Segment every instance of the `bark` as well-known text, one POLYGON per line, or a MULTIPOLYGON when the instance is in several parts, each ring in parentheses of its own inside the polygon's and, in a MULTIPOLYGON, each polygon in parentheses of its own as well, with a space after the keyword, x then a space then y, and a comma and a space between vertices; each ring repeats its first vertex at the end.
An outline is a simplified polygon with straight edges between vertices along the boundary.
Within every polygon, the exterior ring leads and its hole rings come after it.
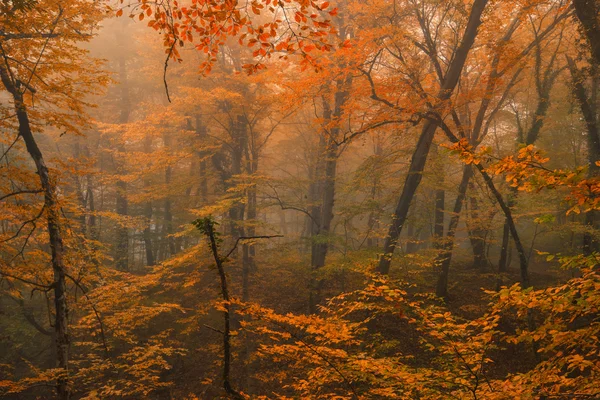
MULTIPOLYGON (((407 216, 411 201, 420 183, 429 152, 438 123, 433 120, 426 120, 411 160, 406 180, 395 210, 384 245, 383 253, 379 258, 378 272, 382 274, 388 274, 392 257, 397 244, 398 239, 407 216)), ((481 20, 481 16, 488 0, 475 0, 472 7, 466 29, 460 44, 450 65, 440 91, 437 96, 437 102, 440 107, 449 100, 457 84, 470 50, 474 43, 481 20)))
POLYGON ((465 165, 459 187, 458 193, 453 210, 453 214, 450 220, 446 237, 443 244, 442 251, 436 260, 436 264, 440 265, 440 273, 436 287, 436 295, 439 297, 447 297, 448 293, 447 288, 449 271, 454 244, 454 240, 467 190, 469 181, 473 174, 471 165, 465 165))
POLYGON ((582 26, 585 36, 589 43, 592 56, 596 64, 600 66, 600 22, 598 16, 600 13, 600 2, 597 0, 573 0, 576 15, 582 26))
POLYGON ((54 323, 56 358, 56 367, 61 370, 61 374, 55 384, 59 400, 67 400, 70 396, 68 382, 69 343, 68 320, 68 308, 66 288, 66 267, 64 261, 64 252, 63 239, 60 227, 60 207, 57 201, 57 189, 51 178, 42 153, 38 146, 33 134, 26 106, 23 101, 22 95, 15 85, 6 69, 0 66, 0 77, 5 88, 12 96, 18 123, 19 135, 24 141, 28 153, 35 164, 37 172, 44 195, 44 205, 47 221, 46 227, 48 232, 51 251, 51 263, 53 271, 53 279, 55 318, 54 323))
MULTIPOLYGON (((600 169, 595 163, 600 159, 600 129, 598 119, 595 88, 598 83, 598 66, 593 66, 592 71, 592 91, 589 97, 584 85, 584 75, 577 67, 573 59, 567 56, 568 65, 572 78, 572 91, 578 103, 586 125, 588 144, 588 177, 594 177, 599 175, 600 169)), ((594 211, 586 212, 585 219, 586 230, 583 239, 583 254, 589 255, 596 250, 598 245, 592 234, 596 224, 594 211)))

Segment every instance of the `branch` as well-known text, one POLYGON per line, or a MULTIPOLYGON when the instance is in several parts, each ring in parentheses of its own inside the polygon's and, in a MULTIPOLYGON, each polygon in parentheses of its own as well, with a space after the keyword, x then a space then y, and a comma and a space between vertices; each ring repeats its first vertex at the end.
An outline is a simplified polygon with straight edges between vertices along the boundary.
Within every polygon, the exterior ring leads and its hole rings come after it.
POLYGON ((173 38, 173 43, 170 48, 164 63, 163 80, 168 101, 169 101, 170 104, 171 102, 167 80, 167 72, 169 59, 171 58, 174 50, 174 48, 177 42, 176 38, 173 38))
POLYGON ((100 314, 95 305, 88 296, 87 291, 81 284, 80 282, 68 274, 65 273, 65 276, 71 280, 82 292, 84 296, 89 303, 94 312, 99 324, 102 342, 104 349, 106 358, 109 358, 109 351, 107 343, 105 334, 104 325, 100 314))
POLYGON ((274 238, 285 237, 282 235, 259 235, 257 236, 242 236, 238 237, 234 245, 225 257, 225 259, 229 257, 237 247, 240 241, 246 240, 259 239, 269 239, 274 238))
POLYGON ((0 31, 0 38, 5 40, 20 39, 31 39, 50 38, 54 38, 59 36, 61 34, 55 33, 34 33, 36 34, 28 33, 9 33, 0 31))
POLYGON ((9 197, 10 197, 22 194, 31 194, 40 193, 44 191, 40 189, 41 190, 22 190, 4 195, 2 196, 0 196, 0 201, 1 201, 9 197))

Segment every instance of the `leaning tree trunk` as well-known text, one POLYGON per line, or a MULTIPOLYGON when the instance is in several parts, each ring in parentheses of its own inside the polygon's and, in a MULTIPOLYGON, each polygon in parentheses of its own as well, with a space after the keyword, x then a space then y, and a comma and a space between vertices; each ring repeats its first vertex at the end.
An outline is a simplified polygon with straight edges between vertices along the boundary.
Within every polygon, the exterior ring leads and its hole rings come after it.
MULTIPOLYGON (((401 195, 399 199, 385 240, 383 252, 379 259, 378 272, 382 274, 388 274, 392 258, 413 197, 421 181, 423 172, 438 123, 433 120, 426 120, 411 160, 406 180, 401 195)), ((472 7, 466 29, 461 42, 449 67, 445 79, 437 96, 437 103, 441 106, 449 100, 457 84, 470 50, 474 43, 481 20, 481 16, 487 4, 488 0, 475 0, 472 7)))
POLYGON ((53 279, 55 318, 54 324, 56 356, 56 364, 60 374, 57 380, 56 387, 59 399, 64 400, 69 399, 68 374, 69 348, 68 317, 68 309, 66 287, 66 268, 64 262, 64 250, 62 234, 60 228, 60 207, 57 201, 57 192, 55 184, 51 178, 42 153, 33 135, 27 110, 22 95, 9 75, 6 69, 0 66, 0 77, 5 88, 12 95, 19 126, 19 136, 23 138, 28 152, 35 164, 44 195, 44 208, 46 213, 48 233, 51 251, 51 263, 53 271, 53 279))
POLYGON ((496 199, 502 210, 505 216, 511 236, 519 257, 521 282, 522 288, 527 288, 531 286, 529 277, 528 266, 528 258, 521 241, 514 221, 510 207, 505 202, 500 192, 496 188, 491 178, 487 173, 481 164, 477 164, 476 167, 484 179, 486 184, 496 199))

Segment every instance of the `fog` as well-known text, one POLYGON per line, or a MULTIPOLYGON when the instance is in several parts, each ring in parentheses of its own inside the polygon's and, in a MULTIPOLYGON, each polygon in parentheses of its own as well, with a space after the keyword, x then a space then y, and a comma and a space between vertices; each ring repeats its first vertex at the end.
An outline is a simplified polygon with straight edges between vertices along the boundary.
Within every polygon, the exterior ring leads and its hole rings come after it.
POLYGON ((177 1, 0 0, 0 399, 502 399, 595 398, 600 391, 598 340, 599 158, 600 4, 597 0, 458 1, 407 0, 306 2, 301 0, 236 2, 177 1))

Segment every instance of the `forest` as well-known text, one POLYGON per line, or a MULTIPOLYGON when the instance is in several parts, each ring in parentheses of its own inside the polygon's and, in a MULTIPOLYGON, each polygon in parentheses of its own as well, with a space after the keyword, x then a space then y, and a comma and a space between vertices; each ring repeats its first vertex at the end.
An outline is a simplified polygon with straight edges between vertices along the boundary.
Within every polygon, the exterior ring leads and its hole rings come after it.
POLYGON ((600 399, 600 0, 0 0, 0 398, 14 400, 55 399, 332 399, 600 399))

